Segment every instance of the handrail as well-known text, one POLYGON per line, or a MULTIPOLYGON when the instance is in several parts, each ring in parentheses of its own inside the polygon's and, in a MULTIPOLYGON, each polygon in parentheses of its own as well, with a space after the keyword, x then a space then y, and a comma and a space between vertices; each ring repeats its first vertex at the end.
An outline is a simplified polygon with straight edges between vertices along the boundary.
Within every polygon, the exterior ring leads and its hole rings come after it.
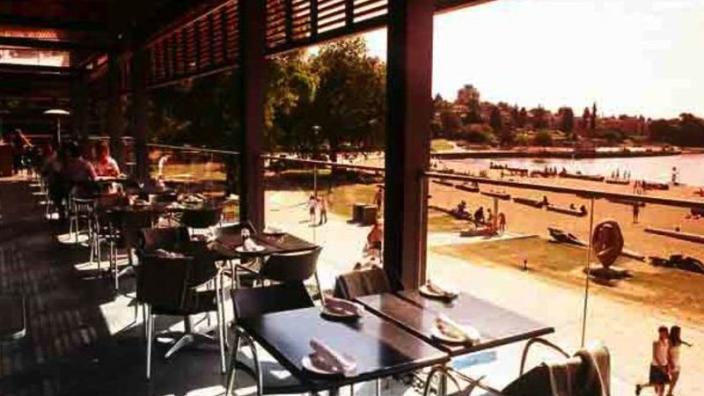
POLYGON ((182 146, 163 144, 152 143, 148 143, 146 147, 160 148, 176 150, 189 151, 198 152, 219 154, 232 155, 240 155, 240 153, 235 151, 228 150, 224 150, 208 148, 202 148, 190 146, 182 146))
POLYGON ((704 209, 704 201, 697 201, 689 199, 682 199, 661 197, 602 191, 594 189, 568 187, 544 184, 492 179, 488 178, 432 171, 427 171, 422 174, 423 177, 475 182, 479 184, 484 184, 525 189, 558 193, 573 194, 583 198, 606 199, 619 199, 642 202, 660 205, 690 208, 704 209))
POLYGON ((294 162, 307 165, 312 165, 329 167, 334 168, 340 168, 358 170, 377 172, 385 172, 385 168, 374 166, 368 165, 364 165, 346 164, 334 162, 320 160, 300 159, 296 158, 280 157, 273 155, 263 155, 262 158, 270 160, 283 161, 294 162))

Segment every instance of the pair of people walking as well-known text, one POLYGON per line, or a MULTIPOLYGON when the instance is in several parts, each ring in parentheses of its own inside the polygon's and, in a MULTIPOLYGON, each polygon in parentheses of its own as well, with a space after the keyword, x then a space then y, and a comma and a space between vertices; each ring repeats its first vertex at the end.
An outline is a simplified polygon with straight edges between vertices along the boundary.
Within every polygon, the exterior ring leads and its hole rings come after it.
POLYGON ((665 326, 658 327, 658 339, 653 342, 652 347, 652 360, 650 368, 648 384, 636 384, 636 395, 640 394, 643 388, 649 387, 653 387, 657 396, 664 396, 666 387, 669 384, 667 396, 674 396, 673 392, 679 379, 681 367, 680 362, 680 350, 682 345, 693 346, 681 339, 681 328, 675 325, 669 329, 665 326))
POLYGON ((327 209, 328 208, 327 197, 319 197, 315 195, 311 195, 308 201, 309 218, 309 222, 313 225, 322 225, 328 222, 327 209))

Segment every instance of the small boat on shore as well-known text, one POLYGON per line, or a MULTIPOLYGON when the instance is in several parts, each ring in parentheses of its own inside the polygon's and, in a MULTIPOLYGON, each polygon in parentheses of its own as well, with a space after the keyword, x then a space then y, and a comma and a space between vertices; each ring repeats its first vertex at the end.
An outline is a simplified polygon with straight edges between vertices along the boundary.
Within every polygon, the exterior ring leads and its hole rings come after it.
POLYGON ((636 205, 640 207, 645 207, 647 203, 640 201, 625 199, 613 198, 609 198, 608 201, 613 203, 631 206, 635 206, 636 205))
POLYGON ((660 228, 652 227, 645 228, 645 232, 653 234, 660 235, 691 242, 704 244, 704 235, 700 234, 689 233, 676 230, 672 230, 660 228))
POLYGON ((503 200, 509 200, 511 199, 511 195, 505 192, 491 191, 482 191, 481 194, 484 195, 497 198, 503 200))
POLYGON ((546 204, 544 199, 536 199, 521 197, 515 197, 514 196, 513 201, 519 204, 521 204, 537 208, 542 208, 546 204))
POLYGON ((624 179, 606 179, 606 183, 608 184, 623 185, 628 185, 630 184, 630 180, 624 179))
POLYGON ((666 183, 652 182, 643 181, 641 185, 645 190, 662 190, 664 191, 669 190, 670 186, 666 183))
POLYGON ((590 175, 578 173, 561 172, 559 175, 564 178, 569 178, 574 179, 591 181, 602 182, 605 180, 605 177, 601 175, 590 175))
POLYGON ((583 207, 579 209, 568 207, 563 207, 555 205, 547 205, 547 210, 559 213, 566 214, 578 217, 583 217, 587 215, 588 211, 583 207))
POLYGON ((454 187, 454 184, 448 181, 444 180, 433 180, 432 179, 433 183, 446 186, 453 187, 454 187))
POLYGON ((460 190, 468 192, 477 193, 480 191, 479 186, 475 184, 458 184, 454 187, 460 190))

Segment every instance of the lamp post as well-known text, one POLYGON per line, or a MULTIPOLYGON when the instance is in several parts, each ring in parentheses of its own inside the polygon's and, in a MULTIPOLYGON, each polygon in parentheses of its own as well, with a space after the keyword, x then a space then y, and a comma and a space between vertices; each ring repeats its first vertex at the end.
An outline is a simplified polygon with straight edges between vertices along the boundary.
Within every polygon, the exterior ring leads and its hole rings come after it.
POLYGON ((59 145, 61 144, 61 117, 70 115, 70 112, 62 109, 49 109, 44 112, 45 115, 51 115, 56 117, 57 127, 55 137, 56 144, 59 145))

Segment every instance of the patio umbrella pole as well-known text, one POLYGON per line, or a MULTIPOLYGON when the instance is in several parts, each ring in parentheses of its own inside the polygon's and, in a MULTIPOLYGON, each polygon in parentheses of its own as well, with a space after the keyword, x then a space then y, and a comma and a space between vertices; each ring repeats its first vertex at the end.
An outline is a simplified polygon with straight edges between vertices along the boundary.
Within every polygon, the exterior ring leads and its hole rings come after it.
POLYGON ((590 265, 592 250, 592 238, 594 218, 594 211, 595 201, 594 197, 590 197, 590 209, 589 232, 588 240, 587 259, 585 265, 585 293, 583 309, 582 329, 581 336, 581 347, 584 347, 585 343, 588 306, 589 291, 590 283, 590 265))

